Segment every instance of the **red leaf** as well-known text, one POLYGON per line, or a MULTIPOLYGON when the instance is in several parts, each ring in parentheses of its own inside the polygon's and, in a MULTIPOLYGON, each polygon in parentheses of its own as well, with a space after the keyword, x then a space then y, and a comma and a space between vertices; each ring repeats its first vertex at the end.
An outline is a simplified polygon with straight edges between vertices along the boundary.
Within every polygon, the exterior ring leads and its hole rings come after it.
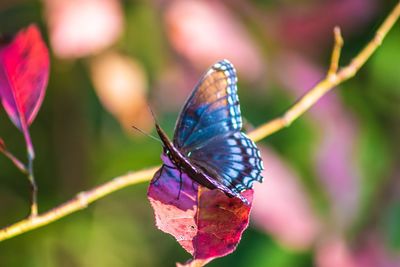
POLYGON ((6 147, 5 148, 5 144, 2 138, 0 138, 0 152, 1 152, 5 151, 6 147))
MULTIPOLYGON (((178 199, 180 184, 179 171, 168 168, 164 168, 162 175, 159 179, 153 178, 148 191, 148 197, 155 213, 157 227, 161 230, 174 236, 181 246, 193 256, 194 262, 201 262, 204 264, 215 258, 224 256, 234 251, 240 240, 243 231, 247 228, 249 220, 249 215, 251 207, 246 205, 240 200, 236 198, 229 198, 222 192, 218 190, 210 190, 193 182, 186 174, 183 174, 182 181, 182 188, 178 199)), ((247 190, 243 194, 251 204, 253 196, 253 190, 247 190)), ((170 166, 172 165, 168 158, 163 155, 163 161, 170 166)), ((155 176, 158 177, 159 170, 155 176)), ((198 266, 196 265, 186 265, 189 266, 198 266)))
POLYGON ((14 37, 12 41, 5 44, 0 44, 0 100, 5 110, 12 121, 23 133, 31 156, 33 156, 33 149, 30 138, 28 127, 33 121, 40 107, 44 97, 49 75, 49 58, 48 51, 41 37, 38 27, 35 25, 32 25, 22 30, 14 37))
POLYGON ((210 260, 194 259, 195 260, 191 260, 186 263, 182 264, 178 263, 175 265, 178 267, 201 267, 205 265, 209 262, 210 262, 210 260))

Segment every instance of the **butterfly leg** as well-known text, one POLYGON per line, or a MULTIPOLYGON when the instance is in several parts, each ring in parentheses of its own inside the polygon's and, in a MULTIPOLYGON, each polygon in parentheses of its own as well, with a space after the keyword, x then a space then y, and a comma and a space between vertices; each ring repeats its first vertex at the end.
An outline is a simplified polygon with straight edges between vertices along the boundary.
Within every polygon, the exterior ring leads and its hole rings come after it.
POLYGON ((164 170, 164 168, 167 168, 175 170, 177 169, 173 166, 170 166, 165 164, 164 163, 161 167, 157 177, 151 181, 151 184, 155 184, 159 179, 161 177, 162 173, 164 170))
POLYGON ((195 185, 195 181, 192 180, 192 189, 195 191, 196 190, 195 185))
POLYGON ((180 180, 180 183, 179 190, 177 198, 177 200, 179 200, 181 191, 182 190, 183 182, 183 178, 182 177, 183 173, 181 171, 179 176, 180 180))
POLYGON ((158 181, 162 174, 163 168, 164 170, 164 165, 162 165, 158 173, 158 176, 150 182, 152 183, 150 184, 154 184, 158 181))

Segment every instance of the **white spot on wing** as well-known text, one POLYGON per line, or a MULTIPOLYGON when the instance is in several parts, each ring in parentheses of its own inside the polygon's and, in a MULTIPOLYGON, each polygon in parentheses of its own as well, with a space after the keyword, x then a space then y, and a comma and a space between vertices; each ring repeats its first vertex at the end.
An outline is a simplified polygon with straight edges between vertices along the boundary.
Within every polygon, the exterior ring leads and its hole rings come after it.
POLYGON ((228 145, 232 145, 230 146, 235 145, 237 144, 237 143, 235 139, 228 139, 227 141, 228 145))

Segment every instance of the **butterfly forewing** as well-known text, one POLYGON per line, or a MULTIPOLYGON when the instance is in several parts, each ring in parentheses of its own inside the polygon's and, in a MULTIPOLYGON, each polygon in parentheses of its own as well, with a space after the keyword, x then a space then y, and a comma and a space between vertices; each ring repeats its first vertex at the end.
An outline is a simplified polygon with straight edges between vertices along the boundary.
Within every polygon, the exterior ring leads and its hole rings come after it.
POLYGON ((262 181, 261 172, 263 168, 259 151, 254 143, 245 134, 241 132, 242 122, 236 83, 237 83, 236 71, 231 63, 225 59, 218 62, 210 68, 197 85, 182 110, 176 125, 173 142, 175 147, 188 157, 191 163, 212 178, 211 183, 229 195, 241 198, 240 192, 251 188, 254 181, 262 181))
POLYGON ((174 138, 173 140, 175 146, 185 151, 189 151, 214 137, 228 132, 241 130, 242 124, 241 116, 236 83, 237 81, 236 72, 232 64, 226 60, 221 60, 210 68, 197 85, 182 110, 176 125, 174 138))

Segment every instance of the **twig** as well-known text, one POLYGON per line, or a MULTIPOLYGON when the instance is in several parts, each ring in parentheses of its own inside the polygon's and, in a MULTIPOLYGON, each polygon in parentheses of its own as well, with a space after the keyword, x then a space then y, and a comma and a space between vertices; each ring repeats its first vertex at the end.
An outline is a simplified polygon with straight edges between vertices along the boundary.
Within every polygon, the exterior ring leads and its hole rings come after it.
POLYGON ((342 46, 343 48, 343 39, 341 35, 341 31, 339 27, 337 25, 334 29, 334 46, 331 57, 331 63, 330 67, 328 71, 328 77, 329 77, 336 74, 338 70, 340 57, 342 46))
POLYGON ((11 160, 14 165, 23 173, 25 174, 27 173, 27 169, 23 163, 10 152, 8 150, 4 149, 0 149, 0 152, 4 154, 7 158, 11 160))
POLYGON ((35 155, 28 149, 28 167, 27 167, 17 158, 9 151, 8 151, 4 142, 1 138, 0 141, 0 152, 4 154, 7 158, 11 160, 16 167, 24 174, 26 175, 28 179, 30 184, 31 194, 31 203, 30 212, 29 216, 32 217, 36 216, 38 214, 37 197, 37 186, 34 178, 33 167, 33 156, 31 155, 35 155))
MULTIPOLYGON (((340 30, 335 30, 335 44, 332 55, 332 60, 327 76, 306 94, 295 103, 283 116, 273 120, 261 126, 248 134, 254 141, 258 141, 288 126, 308 109, 325 94, 334 87, 354 76, 361 67, 372 54, 379 46, 386 35, 400 15, 400 1, 385 20, 378 30, 375 36, 366 46, 351 62, 348 66, 341 68, 338 72, 338 64, 340 55, 341 43, 340 30)), ((145 170, 129 174, 115 178, 104 184, 85 192, 80 193, 74 198, 55 208, 37 216, 28 218, 0 230, 0 241, 4 240, 43 226, 84 208, 89 204, 116 191, 131 185, 149 180, 156 171, 158 167, 154 167, 145 170)))

